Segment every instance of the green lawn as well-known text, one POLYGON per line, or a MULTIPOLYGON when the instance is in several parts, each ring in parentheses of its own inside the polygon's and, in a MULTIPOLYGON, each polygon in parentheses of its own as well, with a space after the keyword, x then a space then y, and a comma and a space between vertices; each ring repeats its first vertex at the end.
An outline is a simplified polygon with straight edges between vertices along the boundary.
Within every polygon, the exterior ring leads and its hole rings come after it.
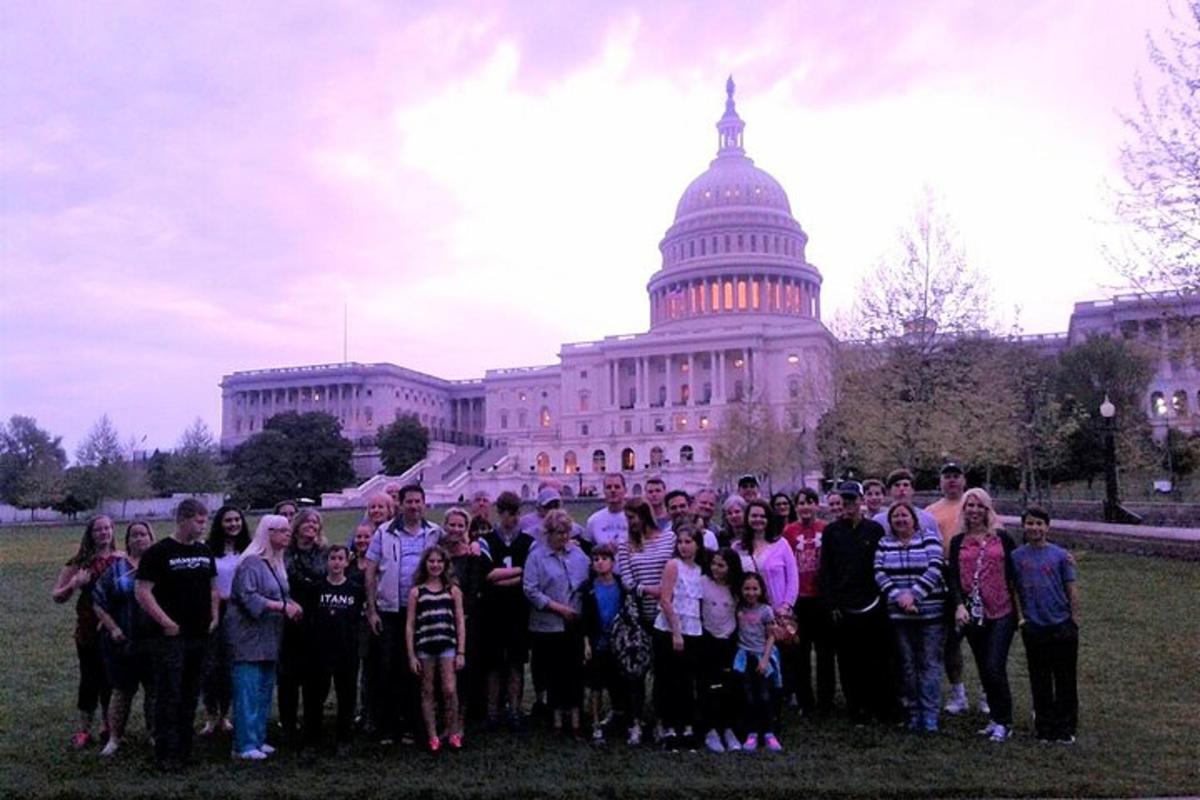
MULTIPOLYGON (((76 682, 72 606, 55 606, 48 597, 53 578, 78 539, 79 528, 7 529, 0 533, 0 626, 5 676, 0 693, 0 797, 159 797, 177 794, 227 798, 377 796, 385 792, 406 797, 523 796, 584 797, 951 796, 1095 796, 1196 794, 1200 789, 1200 683, 1196 673, 1200 628, 1194 600, 1200 595, 1200 566, 1190 562, 1078 552, 1084 607, 1080 677, 1082 713, 1079 743, 1073 747, 1040 745, 1030 737, 1028 687, 1020 642, 1015 643, 1009 665, 1016 703, 1017 737, 1002 746, 979 740, 972 734, 981 718, 947 719, 945 734, 919 738, 888 730, 857 730, 840 720, 815 724, 789 717, 781 736, 786 752, 780 755, 669 754, 612 744, 600 750, 534 733, 523 739, 471 737, 465 753, 435 757, 400 748, 385 753, 366 743, 357 744, 353 758, 337 764, 331 757, 303 767, 286 751, 265 765, 235 765, 229 761, 227 739, 200 745, 199 765, 178 778, 154 775, 141 736, 140 712, 135 712, 129 745, 113 763, 101 763, 95 751, 68 752, 76 682)), ((344 540, 356 515, 345 512, 327 518, 334 541, 344 540)))

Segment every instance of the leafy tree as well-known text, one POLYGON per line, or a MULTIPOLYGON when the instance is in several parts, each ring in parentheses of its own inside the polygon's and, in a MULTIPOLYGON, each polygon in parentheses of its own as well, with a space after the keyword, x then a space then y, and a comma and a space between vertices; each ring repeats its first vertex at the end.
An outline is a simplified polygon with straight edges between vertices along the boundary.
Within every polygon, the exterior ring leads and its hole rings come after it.
POLYGON ((106 413, 97 421, 76 450, 76 459, 79 470, 73 471, 69 476, 68 488, 79 502, 85 503, 85 508, 93 508, 105 499, 125 499, 141 493, 143 486, 140 473, 126 460, 117 430, 106 413))
POLYGON ((321 493, 342 488, 353 480, 354 476, 351 466, 352 444, 341 436, 340 423, 336 417, 322 412, 301 413, 290 411, 274 416, 265 423, 262 431, 241 444, 233 451, 229 478, 236 501, 256 507, 264 507, 286 497, 306 496, 315 497, 321 493))
POLYGON ((1124 184, 1116 190, 1115 212, 1125 224, 1126 239, 1112 255, 1120 271, 1139 289, 1171 289, 1189 294, 1200 289, 1200 191, 1200 106, 1197 102, 1197 88, 1200 84, 1200 1, 1171 6, 1173 25, 1158 36, 1147 36, 1148 57, 1156 73, 1148 84, 1140 74, 1135 79, 1136 107, 1122 118, 1130 134, 1119 155, 1124 184))
POLYGON ((149 466, 150 476, 156 490, 164 494, 184 493, 191 494, 223 490, 225 483, 224 470, 220 462, 219 449, 210 429, 201 419, 197 418, 183 434, 175 451, 159 459, 156 464, 153 455, 149 466))
POLYGON ((796 449, 802 445, 796 433, 781 425, 775 410, 757 397, 748 397, 727 407, 719 428, 715 431, 710 444, 713 479, 720 483, 730 483, 743 474, 755 474, 770 487, 774 479, 791 475, 800 455, 796 449))
POLYGON ((1200 434, 1188 435, 1171 427, 1160 447, 1161 459, 1160 464, 1163 469, 1167 470, 1173 483, 1179 477, 1192 474, 1200 465, 1200 434))
POLYGON ((1114 421, 1117 431, 1118 460, 1125 468, 1148 465, 1154 461, 1144 399, 1149 382, 1154 373, 1154 358, 1144 344, 1106 336, 1096 336, 1067 350, 1059 357, 1058 392, 1064 411, 1078 420, 1078 427, 1068 439, 1067 467, 1072 474, 1091 480, 1104 470, 1106 423, 1097 411, 1106 395, 1117 409, 1114 421))
POLYGON ((124 453, 117 430, 108 415, 104 414, 96 422, 77 448, 75 455, 77 464, 81 466, 98 466, 118 463, 124 460, 124 453))
POLYGON ((380 427, 377 438, 385 473, 391 475, 400 475, 426 456, 429 444, 429 433, 415 415, 403 415, 390 424, 380 427))
POLYGON ((14 414, 7 424, 0 425, 0 500, 21 508, 33 509, 53 505, 61 495, 63 472, 67 459, 59 437, 54 437, 38 427, 34 418, 14 414))

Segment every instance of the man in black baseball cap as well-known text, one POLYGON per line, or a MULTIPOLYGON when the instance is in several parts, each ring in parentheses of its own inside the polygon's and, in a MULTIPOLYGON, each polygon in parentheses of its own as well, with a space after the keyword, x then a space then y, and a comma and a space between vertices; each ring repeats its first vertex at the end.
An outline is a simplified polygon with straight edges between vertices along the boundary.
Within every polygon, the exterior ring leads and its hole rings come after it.
POLYGON ((852 719, 856 722, 864 722, 873 717, 882 721, 887 720, 890 709, 890 679, 881 679, 877 673, 879 665, 888 663, 889 626, 874 575, 874 558, 876 547, 885 532, 877 522, 864 518, 862 510, 862 485, 856 481, 842 481, 835 488, 843 503, 841 517, 828 525, 822 534, 820 581, 821 592, 833 618, 835 648, 841 670, 843 689, 852 719))
POLYGON ((738 483, 738 494, 747 502, 759 498, 759 482, 757 477, 751 474, 746 474, 739 478, 738 483))

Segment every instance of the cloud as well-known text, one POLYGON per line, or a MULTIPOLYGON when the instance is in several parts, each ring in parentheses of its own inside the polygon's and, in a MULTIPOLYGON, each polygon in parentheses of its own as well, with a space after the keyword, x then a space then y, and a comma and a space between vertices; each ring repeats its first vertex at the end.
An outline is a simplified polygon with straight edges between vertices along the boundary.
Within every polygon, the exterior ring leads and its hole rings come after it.
POLYGON ((751 156, 782 181, 811 240, 810 257, 825 272, 824 309, 848 302, 860 274, 880 257, 925 182, 946 195, 975 257, 994 275, 1005 306, 1020 300, 1030 329, 1063 328, 1070 301, 1097 294, 1109 278, 1097 254, 1095 225, 1120 128, 1112 110, 1127 103, 1132 72, 1143 64, 1141 30, 1162 22, 1156 4, 884 2, 682 3, 366 2, 163 5, 38 3, 9 12, 0 41, 0 352, 0 413, 32 413, 73 443, 102 412, 168 446, 198 413, 217 428, 220 375, 236 369, 340 360, 343 307, 348 308, 351 358, 392 361, 447 377, 476 377, 489 367, 553 362, 561 343, 645 329, 645 289, 679 194, 712 157, 726 73, 735 72, 751 156))

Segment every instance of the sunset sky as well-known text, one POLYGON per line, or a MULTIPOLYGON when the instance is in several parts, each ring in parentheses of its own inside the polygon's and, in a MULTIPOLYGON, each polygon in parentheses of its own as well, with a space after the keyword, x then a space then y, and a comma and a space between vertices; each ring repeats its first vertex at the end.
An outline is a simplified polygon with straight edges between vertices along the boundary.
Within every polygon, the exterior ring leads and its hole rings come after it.
POLYGON ((97 418, 107 411, 125 438, 169 448, 197 415, 219 433, 220 376, 233 370, 341 361, 344 303, 349 305, 349 359, 392 362, 448 378, 478 377, 489 367, 554 363, 560 344, 647 329, 646 282, 659 265, 658 245, 684 188, 713 158, 727 74, 734 74, 749 156, 781 181, 810 240, 808 257, 822 271, 824 316, 848 305, 862 276, 885 255, 926 184, 939 193, 960 228, 969 259, 990 277, 1000 321, 1032 333, 1065 330, 1072 302, 1111 295, 1120 283, 1103 258, 1124 111, 1132 110, 1134 75, 1149 71, 1144 37, 1170 22, 1165 6, 1155 1, 828 0, 821 2, 565 2, 13 3, 0 30, 0 415, 31 414, 72 448, 97 418))

